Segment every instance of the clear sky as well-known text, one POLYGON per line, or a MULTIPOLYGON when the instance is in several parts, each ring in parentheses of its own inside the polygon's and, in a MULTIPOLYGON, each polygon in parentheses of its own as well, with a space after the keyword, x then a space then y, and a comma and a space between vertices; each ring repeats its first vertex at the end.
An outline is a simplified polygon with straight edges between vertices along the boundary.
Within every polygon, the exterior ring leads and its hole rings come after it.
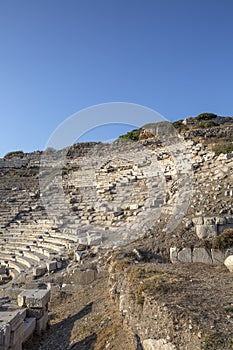
POLYGON ((233 0, 227 0, 6 0, 0 0, 0 157, 9 151, 18 150, 30 151, 43 148, 50 135, 59 124, 69 116, 82 109, 99 103, 117 101, 137 103, 156 110, 169 120, 174 120, 208 111, 221 115, 233 115, 233 0))

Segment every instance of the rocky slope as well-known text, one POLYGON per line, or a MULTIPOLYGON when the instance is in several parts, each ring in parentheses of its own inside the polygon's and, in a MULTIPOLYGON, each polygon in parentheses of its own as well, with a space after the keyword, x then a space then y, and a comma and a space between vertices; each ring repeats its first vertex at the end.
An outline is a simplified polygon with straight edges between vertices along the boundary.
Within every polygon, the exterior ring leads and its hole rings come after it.
POLYGON ((179 129, 181 136, 173 134, 171 139, 166 136, 167 126, 158 135, 158 125, 148 125, 138 133, 139 141, 119 140, 109 146, 100 143, 76 144, 66 151, 64 164, 60 157, 61 153, 48 150, 44 164, 40 163, 41 151, 30 154, 10 154, 0 161, 1 180, 0 185, 0 227, 1 261, 10 280, 2 286, 4 293, 13 288, 38 286, 51 288, 50 327, 43 337, 30 339, 25 345, 25 349, 112 349, 146 350, 163 349, 233 349, 232 337, 233 307, 233 276, 223 264, 226 257, 232 254, 233 199, 233 155, 231 148, 233 133, 232 118, 224 119, 205 115, 198 118, 179 122, 174 125, 179 129), (42 276, 34 274, 35 268, 48 260, 61 262, 57 271, 49 270, 42 276), (55 167, 58 158, 61 164, 55 167), (174 148, 174 139, 178 146, 174 148))

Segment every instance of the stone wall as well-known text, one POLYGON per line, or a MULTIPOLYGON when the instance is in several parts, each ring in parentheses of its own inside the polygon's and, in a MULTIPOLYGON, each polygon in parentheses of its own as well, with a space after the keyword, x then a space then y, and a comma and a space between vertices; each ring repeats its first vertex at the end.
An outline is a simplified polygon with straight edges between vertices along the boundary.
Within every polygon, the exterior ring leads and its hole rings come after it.
POLYGON ((6 297, 0 299, 0 349, 8 350, 13 349, 18 350, 22 349, 22 344, 35 334, 40 336, 47 328, 48 320, 48 303, 50 299, 50 290, 43 290, 35 289, 33 290, 24 290, 18 295, 17 302, 6 297))

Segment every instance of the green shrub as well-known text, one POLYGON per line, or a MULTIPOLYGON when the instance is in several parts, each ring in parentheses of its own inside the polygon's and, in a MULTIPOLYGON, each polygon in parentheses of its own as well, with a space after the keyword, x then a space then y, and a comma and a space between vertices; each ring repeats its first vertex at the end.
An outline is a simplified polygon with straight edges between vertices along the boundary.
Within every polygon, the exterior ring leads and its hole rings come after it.
POLYGON ((219 235, 214 237, 212 243, 213 250, 214 249, 225 249, 233 247, 233 229, 230 228, 225 230, 219 235))
POLYGON ((204 120, 199 123, 199 127, 203 129, 210 128, 217 126, 217 124, 210 120, 204 120))
POLYGON ((225 154, 229 154, 229 153, 233 152, 233 143, 231 142, 224 142, 222 143, 221 143, 217 145, 215 145, 212 149, 215 153, 217 156, 221 154, 221 153, 225 154))
POLYGON ((137 130, 133 130, 123 135, 119 136, 119 139, 122 140, 128 140, 137 141, 139 140, 140 130, 141 129, 135 129, 137 130))
POLYGON ((22 151, 14 151, 7 153, 4 157, 4 159, 10 159, 14 157, 18 157, 22 158, 24 156, 24 152, 22 151))
POLYGON ((195 119, 199 120, 197 121, 209 120, 213 119, 217 117, 217 115, 212 113, 209 113, 205 112, 207 113, 202 113, 198 115, 195 119))
POLYGON ((179 120, 174 122, 173 121, 173 125, 178 132, 189 130, 188 126, 184 124, 183 125, 183 120, 179 120))

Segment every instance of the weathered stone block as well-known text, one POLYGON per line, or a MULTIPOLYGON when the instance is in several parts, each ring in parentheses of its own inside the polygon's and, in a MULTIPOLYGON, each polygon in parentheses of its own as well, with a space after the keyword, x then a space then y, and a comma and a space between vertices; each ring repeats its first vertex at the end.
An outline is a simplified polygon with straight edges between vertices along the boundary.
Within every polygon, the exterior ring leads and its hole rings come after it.
POLYGON ((26 311, 26 316, 29 318, 35 318, 37 320, 41 318, 45 313, 47 310, 47 305, 43 308, 27 308, 26 311))
POLYGON ((10 341, 11 326, 8 324, 3 324, 3 326, 1 321, 0 326, 0 349, 7 349, 9 347, 10 341))
POLYGON ((36 289, 38 290, 31 289, 33 290, 26 290, 22 292, 18 295, 18 305, 21 307, 26 306, 29 308, 44 308, 49 301, 50 299, 50 290, 44 290, 36 289))
POLYGON ((23 341, 24 342, 29 338, 32 336, 36 326, 36 318, 32 317, 29 317, 25 319, 24 324, 23 341))
POLYGON ((212 259, 210 255, 206 249, 204 248, 194 248, 193 253, 192 260, 194 263, 197 262, 201 263, 212 264, 212 259))
POLYGON ((174 247, 171 247, 170 250, 170 260, 173 264, 174 263, 178 261, 178 248, 174 247))
POLYGON ((199 239, 209 238, 217 235, 217 226, 215 225, 196 225, 195 230, 196 228, 196 233, 199 239))
POLYGON ((225 256, 224 252, 217 249, 211 249, 211 253, 213 264, 223 264, 225 259, 225 256))
POLYGON ((15 330, 11 332, 10 337, 10 346, 13 346, 17 344, 22 343, 24 327, 24 321, 22 320, 21 322, 15 330))
POLYGON ((233 255, 228 256, 225 260, 224 263, 224 264, 228 269, 230 272, 233 272, 233 255))
POLYGON ((192 255, 191 248, 183 248, 182 250, 178 252, 178 260, 181 262, 191 262, 192 260, 192 255))
POLYGON ((35 267, 33 269, 33 276, 35 277, 39 277, 43 275, 47 272, 47 268, 46 265, 43 265, 35 267))
POLYGON ((46 265, 48 272, 50 272, 55 271, 57 268, 57 261, 55 260, 53 261, 48 261, 47 260, 46 265))
POLYGON ((48 321, 48 312, 46 311, 42 317, 38 320, 36 322, 36 326, 35 331, 37 335, 41 335, 41 333, 45 331, 47 327, 48 321))

